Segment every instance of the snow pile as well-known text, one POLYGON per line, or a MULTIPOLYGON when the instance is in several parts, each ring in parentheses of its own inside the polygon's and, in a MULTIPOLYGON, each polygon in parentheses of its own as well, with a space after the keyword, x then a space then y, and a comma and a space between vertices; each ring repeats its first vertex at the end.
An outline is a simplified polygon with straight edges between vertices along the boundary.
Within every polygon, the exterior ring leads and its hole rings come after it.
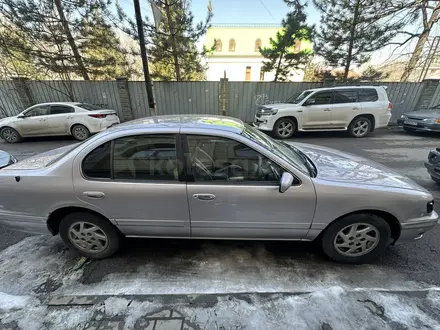
POLYGON ((17 296, 11 295, 1 292, 0 293, 0 312, 7 312, 9 311, 23 308, 27 306, 34 306, 39 304, 38 300, 36 298, 25 296, 17 296))
POLYGON ((130 300, 123 298, 114 297, 110 297, 104 301, 105 314, 109 316, 113 316, 120 315, 126 312, 129 304, 130 304, 130 300))

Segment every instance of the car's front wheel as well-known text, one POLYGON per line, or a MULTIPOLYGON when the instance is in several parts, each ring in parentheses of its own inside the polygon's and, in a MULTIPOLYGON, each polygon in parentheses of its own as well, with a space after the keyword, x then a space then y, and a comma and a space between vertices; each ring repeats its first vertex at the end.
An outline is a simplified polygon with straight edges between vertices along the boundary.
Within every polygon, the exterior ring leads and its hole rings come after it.
POLYGON ((330 225, 324 232, 321 238, 321 243, 324 253, 332 259, 336 261, 348 263, 358 264, 370 262, 379 256, 386 248, 390 242, 391 230, 387 222, 380 217, 372 214, 353 214, 338 220, 330 225))
POLYGON ((350 124, 348 128, 348 131, 351 136, 358 138, 364 137, 368 135, 371 130, 372 124, 371 126, 371 122, 368 118, 364 117, 358 117, 353 120, 350 124))
POLYGON ((75 250, 81 255, 91 259, 102 259, 110 256, 117 252, 119 248, 121 239, 121 235, 115 227, 107 220, 97 215, 86 212, 77 212, 66 215, 61 221, 59 228, 60 235, 66 245, 75 250))
POLYGON ((86 140, 91 134, 89 130, 85 126, 78 124, 74 126, 73 126, 71 131, 74 138, 80 141, 86 140))
POLYGON ((297 127, 295 121, 289 118, 281 118, 275 122, 273 129, 273 133, 274 137, 281 139, 284 139, 291 138, 296 132, 297 127))
POLYGON ((0 131, 0 135, 2 139, 9 143, 16 143, 21 141, 21 137, 19 133, 14 129, 9 127, 5 127, 0 131))

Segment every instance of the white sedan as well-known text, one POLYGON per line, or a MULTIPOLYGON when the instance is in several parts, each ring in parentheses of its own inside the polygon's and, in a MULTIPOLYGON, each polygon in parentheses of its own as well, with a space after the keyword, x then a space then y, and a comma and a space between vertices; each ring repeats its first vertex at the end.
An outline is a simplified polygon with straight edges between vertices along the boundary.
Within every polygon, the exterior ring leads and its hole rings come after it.
POLYGON ((16 116, 8 117, 0 120, 0 137, 9 143, 14 143, 18 142, 24 137, 71 135, 81 141, 87 139, 90 135, 104 130, 111 126, 120 122, 115 110, 107 110, 91 104, 76 102, 54 102, 52 103, 44 103, 35 105, 25 110, 16 116))

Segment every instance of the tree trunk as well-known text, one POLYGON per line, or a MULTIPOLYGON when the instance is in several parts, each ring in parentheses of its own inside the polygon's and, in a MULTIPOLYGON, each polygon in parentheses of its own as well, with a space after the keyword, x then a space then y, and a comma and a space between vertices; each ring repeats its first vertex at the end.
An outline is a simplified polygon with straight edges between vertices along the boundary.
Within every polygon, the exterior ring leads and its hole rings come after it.
POLYGON ((432 13, 431 17, 428 22, 426 17, 423 18, 424 31, 420 35, 415 48, 407 65, 401 77, 400 82, 407 82, 411 74, 416 67, 421 55, 426 42, 430 34, 432 28, 434 24, 437 20, 440 13, 440 3, 437 4, 432 13))
POLYGON ((350 30, 350 40, 346 60, 344 71, 343 82, 347 81, 351 63, 354 43, 355 36, 357 23, 359 15, 360 0, 357 0, 354 11, 353 18, 350 30))
POLYGON ((69 25, 65 17, 62 5, 61 0, 54 0, 55 5, 59 16, 61 21, 64 32, 66 35, 69 45, 72 51, 80 72, 84 80, 90 80, 86 69, 82 60, 82 58, 76 45, 73 37, 71 33, 69 25))
POLYGON ((278 63, 277 68, 275 73, 274 82, 277 82, 279 74, 279 72, 280 68, 284 53, 281 53, 280 56, 278 63))
POLYGON ((174 32, 174 23, 171 16, 170 9, 168 4, 168 0, 164 0, 165 5, 165 9, 169 27, 170 31, 170 35, 172 51, 173 55, 175 71, 176 76, 176 80, 179 81, 181 80, 180 69, 180 67, 178 55, 174 32))

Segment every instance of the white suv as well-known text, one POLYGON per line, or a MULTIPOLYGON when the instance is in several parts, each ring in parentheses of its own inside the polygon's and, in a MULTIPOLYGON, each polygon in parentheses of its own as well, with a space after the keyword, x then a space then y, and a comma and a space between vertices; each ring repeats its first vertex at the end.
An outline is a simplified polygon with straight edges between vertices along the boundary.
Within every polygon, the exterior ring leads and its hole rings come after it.
POLYGON ((284 103, 279 103, 262 106, 258 109, 255 115, 254 126, 264 131, 271 131, 275 137, 284 139, 292 137, 298 131, 338 131, 347 130, 353 137, 364 137, 376 128, 387 126, 391 116, 392 104, 389 102, 385 87, 381 86, 346 86, 342 87, 322 88, 303 91, 300 95, 291 98, 284 103))

